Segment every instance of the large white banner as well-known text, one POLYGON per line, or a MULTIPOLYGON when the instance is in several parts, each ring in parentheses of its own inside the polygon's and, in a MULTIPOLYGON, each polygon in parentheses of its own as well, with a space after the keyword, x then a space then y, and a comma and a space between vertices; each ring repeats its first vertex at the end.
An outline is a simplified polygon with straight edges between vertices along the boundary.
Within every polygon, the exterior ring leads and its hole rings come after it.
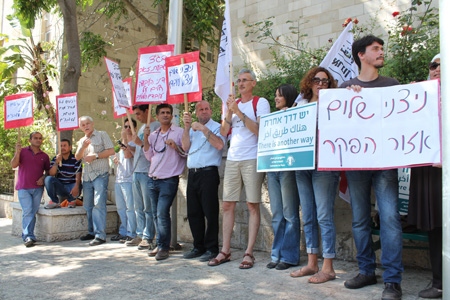
POLYGON ((277 171, 298 170, 315 169, 316 130, 317 126, 317 103, 312 103, 284 110, 261 116, 260 120, 258 140, 257 168, 258 172, 269 171, 277 171))
POLYGON ((319 114, 318 168, 322 170, 382 169, 398 168, 408 166, 433 164, 441 162, 440 139, 440 110, 438 80, 433 80, 418 83, 379 88, 363 88, 359 93, 345 89, 326 89, 320 91, 319 114))

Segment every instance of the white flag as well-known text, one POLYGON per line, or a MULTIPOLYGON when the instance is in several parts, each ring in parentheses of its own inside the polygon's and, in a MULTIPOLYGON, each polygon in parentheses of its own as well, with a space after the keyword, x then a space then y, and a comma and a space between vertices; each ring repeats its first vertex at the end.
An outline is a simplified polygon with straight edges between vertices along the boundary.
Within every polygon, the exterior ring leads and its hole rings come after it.
POLYGON ((221 98, 223 103, 226 103, 227 98, 230 93, 230 68, 232 60, 232 49, 230 24, 230 20, 229 1, 225 0, 225 11, 223 24, 222 29, 220 45, 219 50, 217 67, 215 85, 215 93, 221 98))
POLYGON ((344 82, 358 76, 358 67, 354 61, 352 54, 353 34, 351 31, 353 27, 353 23, 351 21, 344 29, 322 62, 321 62, 320 66, 325 68, 329 70, 335 79, 337 80, 338 86, 344 82))

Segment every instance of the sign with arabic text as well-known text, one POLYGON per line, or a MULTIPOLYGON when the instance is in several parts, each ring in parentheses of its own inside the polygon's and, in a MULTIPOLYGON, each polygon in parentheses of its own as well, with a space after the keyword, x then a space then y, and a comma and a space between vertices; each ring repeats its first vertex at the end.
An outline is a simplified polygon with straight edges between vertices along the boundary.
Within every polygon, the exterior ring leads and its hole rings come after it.
POLYGON ((315 157, 317 114, 317 102, 307 104, 261 116, 260 120, 258 142, 257 167, 257 172, 298 170, 306 170, 315 168, 315 157))

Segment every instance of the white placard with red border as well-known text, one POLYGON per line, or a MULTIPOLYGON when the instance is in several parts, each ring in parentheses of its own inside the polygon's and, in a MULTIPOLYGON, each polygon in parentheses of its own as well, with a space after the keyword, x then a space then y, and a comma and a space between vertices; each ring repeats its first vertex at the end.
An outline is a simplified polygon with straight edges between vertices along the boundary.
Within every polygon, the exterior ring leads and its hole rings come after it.
POLYGON ((33 93, 29 92, 30 93, 24 93, 5 96, 4 101, 4 128, 7 129, 22 127, 32 125, 34 120, 33 117, 33 93))
POLYGON ((166 57, 173 56, 174 45, 160 45, 158 46, 152 46, 139 49, 138 54, 137 70, 135 88, 134 104, 144 104, 161 103, 167 101, 167 82, 165 64, 166 57))
POLYGON ((319 123, 318 170, 347 170, 388 169, 413 166, 436 164, 441 162, 440 107, 439 82, 437 79, 418 83, 378 88, 364 88, 358 93, 345 89, 329 89, 321 90, 319 96, 319 123))
POLYGON ((56 107, 57 129, 58 131, 73 130, 79 128, 78 117, 78 108, 77 93, 71 93, 69 94, 65 94, 56 96, 56 107))
POLYGON ((105 57, 105 60, 110 79, 113 87, 113 92, 116 97, 118 105, 123 107, 127 107, 127 108, 131 107, 131 102, 129 102, 127 97, 123 83, 119 65, 118 63, 110 59, 105 57))
MULTIPOLYGON (((127 115, 127 108, 121 107, 118 103, 113 90, 112 96, 113 94, 113 117, 115 118, 119 118, 127 115)), ((131 115, 132 111, 131 103, 132 95, 132 77, 131 79, 130 77, 123 80, 124 89, 131 107, 129 108, 128 109, 131 115)))
POLYGON ((187 94, 188 102, 202 101, 202 88, 200 66, 199 51, 195 51, 166 58, 166 69, 168 81, 169 94, 167 103, 176 104, 184 102, 184 94, 187 94))

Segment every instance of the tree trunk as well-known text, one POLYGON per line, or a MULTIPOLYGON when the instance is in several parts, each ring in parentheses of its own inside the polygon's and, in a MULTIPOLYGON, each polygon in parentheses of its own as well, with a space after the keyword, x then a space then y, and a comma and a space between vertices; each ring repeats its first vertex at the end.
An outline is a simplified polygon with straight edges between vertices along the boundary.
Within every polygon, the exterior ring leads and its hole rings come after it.
MULTIPOLYGON (((77 13, 76 0, 57 0, 63 15, 64 27, 64 35, 67 48, 68 58, 67 64, 64 71, 62 89, 62 94, 73 93, 78 91, 78 85, 81 74, 81 54, 79 40, 77 18, 77 13)), ((72 140, 73 131, 61 131, 61 138, 65 138, 72 140)))

